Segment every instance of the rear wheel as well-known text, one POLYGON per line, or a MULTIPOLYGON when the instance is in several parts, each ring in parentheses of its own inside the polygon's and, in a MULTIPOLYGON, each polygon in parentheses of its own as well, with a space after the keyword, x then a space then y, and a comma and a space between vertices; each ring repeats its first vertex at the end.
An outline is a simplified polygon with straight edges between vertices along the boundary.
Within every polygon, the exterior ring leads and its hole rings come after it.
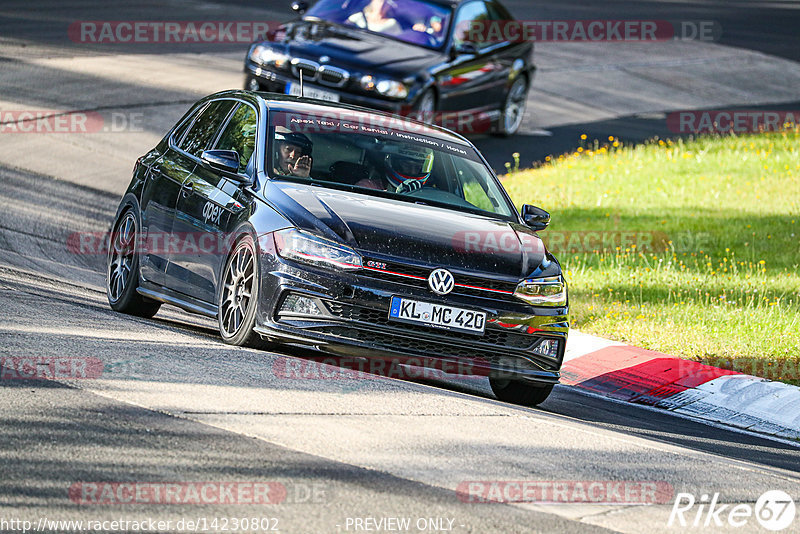
POLYGON ((490 385, 492 390, 499 400, 510 403, 528 406, 535 406, 542 403, 548 398, 553 388, 553 384, 545 385, 534 385, 520 380, 516 380, 490 377, 490 385))
POLYGON ((228 344, 260 348, 266 345, 254 330, 259 290, 258 263, 253 238, 249 235, 245 235, 237 243, 227 261, 221 281, 218 299, 218 322, 222 339, 228 344))
POLYGON ((139 224, 134 209, 130 207, 122 212, 115 225, 111 236, 107 262, 107 298, 112 309, 116 311, 148 318, 154 316, 162 304, 143 297, 135 290, 138 286, 138 252, 136 248, 139 224))

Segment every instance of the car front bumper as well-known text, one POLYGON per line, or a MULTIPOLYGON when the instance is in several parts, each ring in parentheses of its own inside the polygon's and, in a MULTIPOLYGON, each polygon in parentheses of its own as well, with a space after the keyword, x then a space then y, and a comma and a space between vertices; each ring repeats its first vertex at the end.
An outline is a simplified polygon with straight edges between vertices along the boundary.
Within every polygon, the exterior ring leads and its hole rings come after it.
POLYGON ((522 302, 451 294, 443 298, 425 289, 398 282, 376 279, 363 272, 336 272, 292 263, 271 255, 262 257, 260 299, 255 330, 266 339, 298 347, 309 348, 340 356, 388 360, 424 367, 433 367, 464 375, 476 375, 520 379, 545 384, 558 383, 568 332, 568 307, 553 308, 533 307, 522 302), (392 295, 482 311, 488 315, 484 335, 454 332, 427 326, 395 322, 388 317, 392 295), (319 314, 299 313, 286 304, 292 295, 305 296, 317 304, 319 314), (557 357, 546 357, 535 353, 534 348, 545 339, 558 340, 557 357))
MULTIPOLYGON (((338 95, 340 102, 398 114, 408 113, 414 95, 410 94, 407 100, 391 100, 352 93, 343 88, 338 88, 324 85, 310 84, 306 83, 306 87, 312 87, 338 95)), ((247 77, 257 79, 260 85, 270 92, 285 94, 288 83, 298 83, 298 81, 284 73, 278 72, 259 66, 248 59, 244 70, 247 77)))

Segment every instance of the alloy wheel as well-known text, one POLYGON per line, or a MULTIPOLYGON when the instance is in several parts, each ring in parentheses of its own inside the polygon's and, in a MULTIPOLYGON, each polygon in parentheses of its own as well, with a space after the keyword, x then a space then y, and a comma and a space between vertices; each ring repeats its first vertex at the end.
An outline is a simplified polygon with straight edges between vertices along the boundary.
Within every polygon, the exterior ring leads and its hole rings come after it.
POLYGON ((109 255, 108 270, 108 290, 110 300, 114 302, 119 301, 123 296, 127 287, 131 284, 131 278, 134 274, 133 269, 134 257, 135 253, 136 221, 133 213, 129 211, 122 220, 112 236, 112 243, 109 255))
POLYGON ((221 304, 219 312, 221 317, 220 326, 225 337, 233 337, 238 333, 245 319, 252 299, 255 270, 254 252, 247 241, 239 244, 227 266, 221 298, 221 304))
POLYGON ((508 135, 516 133, 520 126, 525 112, 527 99, 526 90, 526 80, 522 77, 518 77, 513 83, 508 95, 503 113, 503 132, 508 135))

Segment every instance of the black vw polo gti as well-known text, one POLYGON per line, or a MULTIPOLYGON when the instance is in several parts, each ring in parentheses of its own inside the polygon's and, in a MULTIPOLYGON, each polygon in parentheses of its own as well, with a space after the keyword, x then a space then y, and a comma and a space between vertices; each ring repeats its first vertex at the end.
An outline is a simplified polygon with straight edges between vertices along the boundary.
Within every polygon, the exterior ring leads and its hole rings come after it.
POLYGON ((558 380, 568 331, 567 290, 558 261, 545 249, 535 231, 544 229, 550 218, 544 210, 526 205, 520 215, 481 155, 461 136, 411 120, 354 107, 273 94, 232 91, 211 95, 196 103, 156 147, 137 161, 129 188, 121 201, 112 230, 108 259, 107 292, 112 309, 152 317, 163 302, 218 319, 220 334, 228 344, 257 346, 276 342, 354 357, 392 358, 489 376, 493 391, 503 400, 527 404, 542 403, 558 380))
POLYGON ((497 0, 318 0, 310 9, 305 1, 295 1, 292 7, 302 15, 301 19, 284 24, 265 39, 252 44, 245 59, 245 88, 300 95, 300 73, 304 79, 303 95, 332 102, 342 102, 405 115, 412 115, 466 133, 494 132, 509 135, 517 132, 523 119, 527 96, 535 70, 532 60, 533 46, 532 42, 504 41, 474 29, 488 22, 501 26, 513 18, 497 0))

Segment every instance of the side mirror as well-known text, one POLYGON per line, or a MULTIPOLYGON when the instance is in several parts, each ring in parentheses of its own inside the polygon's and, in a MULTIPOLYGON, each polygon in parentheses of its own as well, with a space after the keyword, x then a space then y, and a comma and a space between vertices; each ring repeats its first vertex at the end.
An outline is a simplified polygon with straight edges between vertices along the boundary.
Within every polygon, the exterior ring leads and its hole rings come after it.
POLYGON ((451 50, 451 54, 454 58, 460 55, 477 55, 478 50, 475 44, 469 41, 465 41, 454 45, 451 50))
POLYGON ((550 214, 543 209, 536 206, 526 204, 522 206, 521 214, 525 224, 534 230, 538 231, 546 229, 550 221, 550 214))
POLYGON ((302 0, 297 0, 291 4, 291 9, 299 15, 303 15, 308 8, 308 3, 302 0))
POLYGON ((228 173, 237 174, 239 169, 239 154, 234 150, 207 150, 202 152, 201 156, 201 160, 213 169, 228 173))

